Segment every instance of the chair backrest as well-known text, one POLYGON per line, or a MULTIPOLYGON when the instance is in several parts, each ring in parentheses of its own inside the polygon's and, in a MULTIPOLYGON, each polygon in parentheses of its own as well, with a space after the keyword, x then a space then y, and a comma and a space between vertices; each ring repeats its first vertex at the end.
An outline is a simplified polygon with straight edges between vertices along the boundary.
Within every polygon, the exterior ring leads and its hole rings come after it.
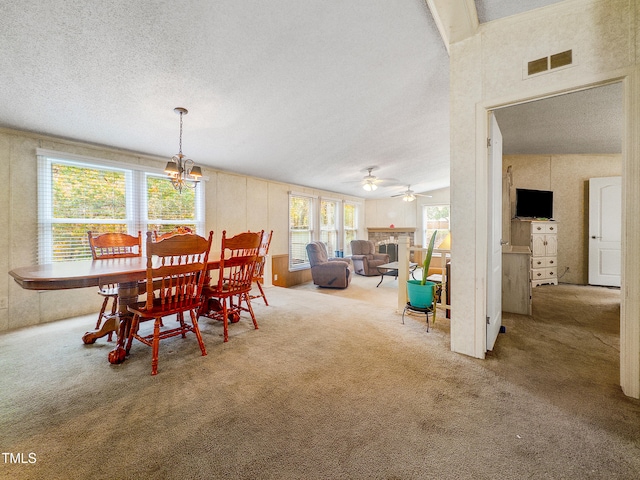
POLYGON ((155 230, 153 232, 154 241, 158 241, 179 234, 189 234, 196 233, 189 227, 183 226, 179 226, 174 229, 168 232, 161 233, 155 230))
POLYGON ((328 262, 328 255, 325 244, 318 241, 314 241, 307 244, 306 248, 310 263, 311 267, 328 262))
POLYGON ((159 241, 154 241, 153 232, 147 232, 146 248, 147 252, 147 273, 146 277, 147 287, 146 309, 151 309, 154 305, 154 299, 164 311, 183 311, 194 308, 199 305, 202 299, 202 291, 213 234, 210 231, 208 239, 194 234, 177 234, 159 241))
POLYGON ((221 245, 220 272, 218 280, 218 291, 223 291, 231 295, 247 292, 251 289, 255 267, 258 260, 258 254, 262 238, 264 231, 256 232, 244 232, 232 237, 226 238, 226 231, 223 231, 221 245))
POLYGON ((261 242, 258 253, 258 261, 255 266, 254 277, 256 279, 261 279, 264 275, 264 271, 266 258, 265 258, 268 253, 271 241, 273 230, 269 232, 263 231, 261 242))
POLYGON ((371 255, 376 253, 375 246, 373 241, 367 240, 351 240, 351 247, 352 255, 371 255))
POLYGON ((123 233, 115 233, 111 232, 98 235, 94 235, 91 231, 87 231, 88 239, 91 250, 92 256, 94 260, 105 259, 134 257, 138 257, 142 256, 142 236, 140 230, 137 237, 123 233))
POLYGON ((268 254, 273 232, 273 229, 269 232, 263 231, 263 232, 259 249, 258 255, 260 256, 264 256, 268 254))

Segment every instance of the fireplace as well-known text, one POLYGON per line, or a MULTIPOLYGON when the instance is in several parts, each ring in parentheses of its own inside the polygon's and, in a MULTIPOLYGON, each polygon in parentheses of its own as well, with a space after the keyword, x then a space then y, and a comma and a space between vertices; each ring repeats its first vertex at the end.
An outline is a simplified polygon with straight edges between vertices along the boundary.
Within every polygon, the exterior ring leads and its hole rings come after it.
POLYGON ((367 228, 368 232, 368 240, 373 241, 377 251, 380 253, 387 253, 390 257, 390 261, 397 261, 397 245, 398 237, 403 236, 408 236, 410 241, 410 246, 414 245, 416 227, 375 227, 373 228, 367 228))

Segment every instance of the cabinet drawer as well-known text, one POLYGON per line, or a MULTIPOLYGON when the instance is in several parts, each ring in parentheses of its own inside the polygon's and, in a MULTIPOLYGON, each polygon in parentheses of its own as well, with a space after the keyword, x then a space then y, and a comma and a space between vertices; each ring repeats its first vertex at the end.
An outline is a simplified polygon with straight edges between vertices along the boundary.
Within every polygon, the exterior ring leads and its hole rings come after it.
POLYGON ((548 267, 546 268, 535 268, 531 270, 531 279, 533 280, 552 279, 557 277, 557 269, 554 267, 548 267))
POLYGON ((558 228, 556 223, 546 223, 532 222, 531 227, 531 233, 534 234, 553 233, 557 233, 558 228))
POLYGON ((557 261, 556 257, 535 257, 531 256, 531 268, 535 268, 537 269, 547 267, 556 267, 557 261))
POLYGON ((547 257, 531 257, 531 268, 535 269, 539 269, 547 266, 545 262, 546 258, 547 257))

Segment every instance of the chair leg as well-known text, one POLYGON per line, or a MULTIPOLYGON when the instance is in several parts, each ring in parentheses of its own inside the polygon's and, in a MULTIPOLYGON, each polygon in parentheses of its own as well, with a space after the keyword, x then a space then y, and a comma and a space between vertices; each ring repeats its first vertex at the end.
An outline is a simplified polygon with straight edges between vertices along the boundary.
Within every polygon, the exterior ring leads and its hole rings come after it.
POLYGON ((194 332, 196 336, 203 356, 207 356, 206 348, 203 341, 199 327, 197 319, 197 315, 195 311, 191 309, 190 313, 192 321, 193 332, 194 332))
POLYGON ((106 309, 109 300, 109 296, 105 296, 102 305, 98 318, 95 329, 99 330, 103 320, 104 313, 106 309))
POLYGON ((228 342, 228 316, 227 301, 231 301, 229 296, 229 299, 222 299, 222 310, 223 332, 223 340, 224 342, 228 342))
POLYGON ((256 282, 258 287, 261 294, 260 296, 262 297, 265 304, 267 306, 269 305, 265 294, 262 286, 261 282, 256 282))
POLYGON ((182 312, 178 312, 177 316, 177 320, 179 321, 181 328, 181 330, 182 338, 186 338, 186 333, 187 329, 185 325, 184 318, 184 313, 182 312))
POLYGON ((133 339, 138 330, 139 324, 139 317, 136 313, 132 318, 125 351, 126 349, 126 354, 129 354, 133 339))
POLYGON ((259 329, 255 316, 254 312, 252 308, 250 297, 249 293, 245 293, 241 295, 243 295, 245 300, 254 325, 255 329, 259 329))
POLYGON ((157 375, 158 371, 159 342, 161 321, 161 317, 155 319, 154 326, 154 330, 152 346, 152 375, 157 375))

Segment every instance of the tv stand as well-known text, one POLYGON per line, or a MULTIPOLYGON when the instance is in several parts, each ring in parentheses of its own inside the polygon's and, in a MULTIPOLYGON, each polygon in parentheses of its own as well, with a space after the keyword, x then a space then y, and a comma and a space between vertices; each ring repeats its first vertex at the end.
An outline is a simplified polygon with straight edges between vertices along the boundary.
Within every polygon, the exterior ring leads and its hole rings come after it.
POLYGON ((530 272, 531 286, 534 287, 545 284, 558 285, 557 272, 557 231, 558 227, 557 222, 550 220, 541 221, 543 220, 521 219, 517 218, 511 221, 511 244, 515 246, 528 246, 531 251, 531 259, 530 272))

